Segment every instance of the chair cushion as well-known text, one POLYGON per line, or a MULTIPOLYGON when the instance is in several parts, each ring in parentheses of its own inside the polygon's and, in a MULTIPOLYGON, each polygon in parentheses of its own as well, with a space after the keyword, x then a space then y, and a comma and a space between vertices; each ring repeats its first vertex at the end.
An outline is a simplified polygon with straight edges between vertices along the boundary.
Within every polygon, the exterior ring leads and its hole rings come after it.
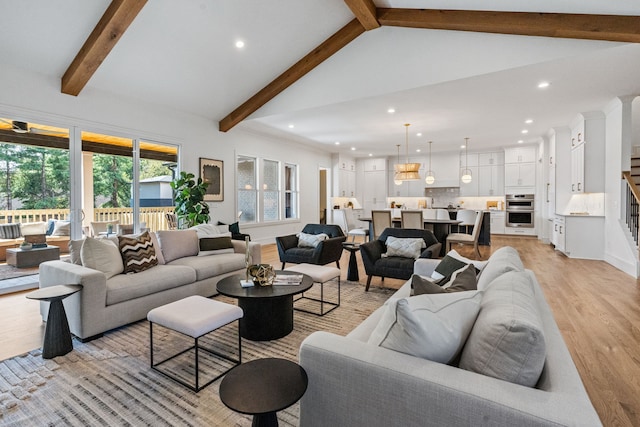
POLYGON ((459 366, 464 369, 525 386, 532 387, 536 385, 545 363, 546 349, 542 323, 536 307, 536 300, 529 273, 522 271, 514 271, 506 273, 494 280, 485 290, 480 312, 462 353, 459 366))
POLYGON ((402 299, 391 298, 385 304, 386 308, 379 322, 368 340, 370 344, 378 345, 393 350, 441 363, 449 363, 458 353, 464 344, 478 313, 482 296, 480 292, 467 292, 436 295, 421 295, 402 299))

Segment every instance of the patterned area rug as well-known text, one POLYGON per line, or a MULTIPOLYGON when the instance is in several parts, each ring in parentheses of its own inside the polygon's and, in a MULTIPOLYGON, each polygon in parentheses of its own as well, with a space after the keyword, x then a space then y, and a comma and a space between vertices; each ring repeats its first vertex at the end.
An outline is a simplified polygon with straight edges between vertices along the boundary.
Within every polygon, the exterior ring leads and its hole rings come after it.
MULTIPOLYGON (((42 359, 40 350, 0 362, 0 424, 7 426, 39 425, 64 426, 249 426, 252 420, 250 416, 235 413, 222 404, 218 395, 220 379, 197 394, 149 368, 149 328, 145 320, 107 333, 101 338, 84 344, 74 340, 74 352, 49 360, 42 359)), ((266 357, 278 357, 297 361, 299 345, 312 332, 322 330, 345 335, 383 303, 394 291, 374 287, 365 294, 363 285, 342 281, 341 306, 323 317, 294 311, 294 331, 282 339, 266 342, 242 340, 243 362, 266 357)), ((154 350, 168 352, 183 344, 186 349, 190 344, 171 331, 154 328, 154 350)), ((233 348, 237 341, 237 326, 222 329, 208 337, 212 346, 233 348)), ((297 426, 299 407, 297 404, 277 414, 281 426, 297 426)), ((183 362, 169 368, 181 375, 190 376, 193 372, 190 355, 185 353, 183 362)), ((223 368, 214 359, 200 364, 205 376, 215 377, 216 370, 223 368)), ((335 297, 335 285, 325 284, 325 295, 330 299, 335 297)), ((217 300, 235 304, 233 299, 217 296, 217 300)), ((311 291, 316 293, 316 284, 311 291)))

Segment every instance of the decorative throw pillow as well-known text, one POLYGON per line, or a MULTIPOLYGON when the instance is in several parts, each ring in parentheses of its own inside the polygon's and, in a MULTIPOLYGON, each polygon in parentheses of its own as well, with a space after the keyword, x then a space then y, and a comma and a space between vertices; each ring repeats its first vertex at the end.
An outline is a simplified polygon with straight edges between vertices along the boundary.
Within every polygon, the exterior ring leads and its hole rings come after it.
POLYGON ((369 343, 436 362, 447 363, 454 359, 464 344, 478 314, 482 294, 477 292, 453 293, 438 295, 422 295, 399 299, 392 298, 385 303, 386 307, 380 320, 369 339, 369 343))
POLYGON ((443 280, 443 284, 449 281, 451 276, 455 271, 464 267, 468 264, 455 258, 447 254, 437 266, 431 276, 432 279, 439 280, 443 280))
POLYGON ((483 261, 470 259, 463 256, 459 254, 456 250, 452 249, 446 255, 454 258, 465 263, 466 264, 473 264, 478 271, 479 272, 487 265, 488 261, 488 260, 483 261))
POLYGON ((51 235, 54 236, 70 236, 70 221, 64 220, 59 220, 55 222, 54 229, 51 235))
POLYGON ((228 228, 231 233, 234 234, 240 234, 239 222, 235 222, 235 223, 229 224, 228 228))
POLYGON ((543 369, 546 357, 546 348, 542 322, 538 313, 535 294, 531 284, 531 278, 527 272, 521 271, 506 272, 494 280, 484 293, 480 312, 462 352, 459 367, 464 369, 525 386, 534 387, 543 369))
POLYGON ((318 246, 321 241, 328 239, 328 235, 324 233, 316 234, 309 234, 301 232, 297 235, 298 239, 298 247, 307 247, 314 248, 318 246))
POLYGON ((421 238, 397 238, 393 236, 388 236, 386 240, 386 256, 394 256, 417 259, 421 254, 422 245, 424 245, 424 240, 421 238))
POLYGON ((164 265, 165 261, 162 252, 161 247, 156 234, 155 232, 149 232, 154 247, 156 251, 156 256, 159 265, 164 265))
POLYGON ((232 253, 234 252, 232 240, 230 236, 216 237, 199 238, 199 250, 198 256, 216 255, 217 254, 232 253))
POLYGON ((78 265, 82 265, 81 254, 81 249, 84 243, 84 239, 77 240, 70 240, 68 244, 69 251, 70 257, 70 262, 78 265))
POLYGON ((186 230, 161 230, 156 233, 160 244, 165 263, 169 263, 176 259, 191 256, 196 256, 199 251, 198 237, 196 231, 192 229, 188 229, 186 230))
POLYGON ((442 282, 436 282, 430 279, 414 274, 412 277, 412 295, 429 294, 446 293, 466 291, 476 290, 477 286, 476 271, 474 266, 470 264, 453 273, 449 282, 442 286, 439 284, 442 282))
POLYGON ((46 230, 46 235, 48 236, 52 235, 53 232, 55 227, 55 223, 58 221, 55 219, 50 219, 47 221, 46 230))
POLYGON ((231 233, 225 229, 227 228, 219 227, 215 225, 207 223, 208 224, 201 224, 191 227, 190 230, 195 230, 197 234, 198 238, 209 237, 227 236, 231 237, 231 233))
POLYGON ((46 235, 46 222, 32 222, 30 223, 22 223, 20 224, 22 236, 35 235, 46 235))
POLYGON ((123 263, 118 246, 108 239, 102 239, 86 238, 81 248, 81 258, 83 266, 103 272, 108 279, 123 272, 123 263))
POLYGON ((124 266, 124 274, 137 273, 146 270, 158 264, 154 246, 149 232, 144 232, 137 237, 119 236, 119 246, 124 266))
POLYGON ((14 224, 0 224, 0 239, 15 239, 21 237, 21 227, 19 223, 14 224))

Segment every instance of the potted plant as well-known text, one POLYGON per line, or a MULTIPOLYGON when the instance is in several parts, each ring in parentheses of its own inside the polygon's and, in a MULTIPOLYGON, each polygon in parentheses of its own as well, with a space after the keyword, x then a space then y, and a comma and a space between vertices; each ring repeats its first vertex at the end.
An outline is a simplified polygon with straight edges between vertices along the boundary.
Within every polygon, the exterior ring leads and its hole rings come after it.
POLYGON ((22 251, 26 251, 31 250, 33 246, 32 243, 28 242, 26 240, 21 243, 20 248, 22 251))
POLYGON ((200 224, 208 223, 210 219, 209 210, 209 205, 203 200, 208 186, 200 177, 196 180, 194 174, 182 171, 179 177, 170 183, 175 195, 175 213, 178 219, 179 228, 188 228, 200 224))

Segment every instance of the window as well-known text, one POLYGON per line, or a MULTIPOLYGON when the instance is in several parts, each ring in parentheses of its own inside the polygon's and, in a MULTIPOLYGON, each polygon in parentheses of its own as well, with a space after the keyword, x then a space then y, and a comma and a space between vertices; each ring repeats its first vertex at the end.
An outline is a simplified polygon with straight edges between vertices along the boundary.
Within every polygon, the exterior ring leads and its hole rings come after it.
POLYGON ((297 165, 289 164, 285 164, 285 218, 298 218, 298 201, 299 191, 298 186, 297 165))
POLYGON ((242 213, 240 221, 244 223, 255 222, 268 222, 299 218, 298 165, 288 164, 283 165, 281 161, 262 159, 245 156, 237 156, 237 207, 242 213))
POLYGON ((255 158, 243 156, 238 156, 237 163, 237 183, 238 187, 237 194, 237 200, 238 210, 243 212, 240 219, 243 222, 257 222, 258 218, 257 213, 257 172, 256 167, 257 163, 255 158))

